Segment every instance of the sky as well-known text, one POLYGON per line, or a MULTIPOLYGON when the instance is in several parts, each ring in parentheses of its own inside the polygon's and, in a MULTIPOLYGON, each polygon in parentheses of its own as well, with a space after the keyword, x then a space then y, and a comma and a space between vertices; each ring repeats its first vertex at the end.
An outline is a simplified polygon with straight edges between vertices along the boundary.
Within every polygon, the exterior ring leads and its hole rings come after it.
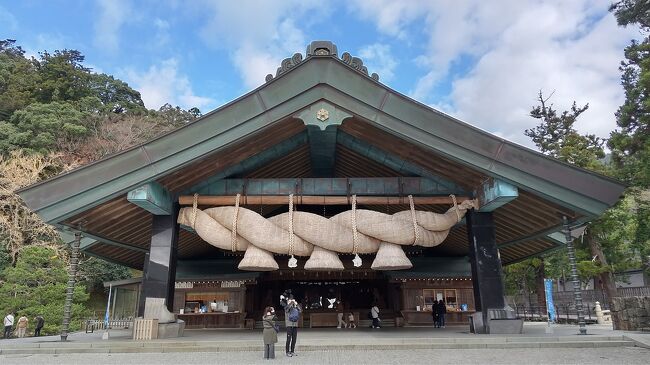
POLYGON ((589 103, 589 109, 578 119, 577 130, 606 138, 616 126, 614 114, 624 98, 618 69, 625 46, 640 35, 637 29, 618 27, 614 17, 608 10, 611 0, 499 0, 411 1, 371 0, 195 1, 161 0, 0 0, 0 39, 14 39, 32 56, 43 50, 76 49, 86 56, 85 64, 94 70, 116 76, 140 92, 147 108, 157 109, 166 102, 187 109, 195 107, 206 113, 262 85, 267 74, 274 73, 281 61, 297 52, 304 54, 306 47, 312 40, 329 40, 337 45, 339 53, 347 52, 362 59, 370 73, 376 72, 383 84, 416 100, 482 129, 522 145, 534 147, 524 132, 539 122, 528 115, 541 89, 557 110, 568 110, 574 100, 581 105, 589 103))

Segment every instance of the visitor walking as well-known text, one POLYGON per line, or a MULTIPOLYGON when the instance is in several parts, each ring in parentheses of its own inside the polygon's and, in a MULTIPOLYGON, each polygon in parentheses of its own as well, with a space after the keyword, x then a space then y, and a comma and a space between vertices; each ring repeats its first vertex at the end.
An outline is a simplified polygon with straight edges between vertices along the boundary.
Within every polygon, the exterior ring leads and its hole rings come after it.
POLYGON ((44 323, 44 318, 40 315, 39 315, 34 318, 34 319, 36 327, 35 326, 34 336, 36 337, 40 336, 42 327, 43 329, 44 323))
POLYGON ((11 312, 4 317, 4 338, 7 339, 11 337, 11 334, 14 323, 14 317, 12 312, 11 312))
POLYGON ((24 338, 25 336, 28 324, 28 318, 24 315, 23 315, 18 319, 17 328, 17 332, 18 338, 24 338))
POLYGON ((441 299, 438 304, 438 323, 439 323, 438 327, 445 328, 445 316, 447 312, 446 305, 443 299, 441 299))
POLYGON ((371 309, 370 314, 371 314, 372 322, 371 328, 381 328, 380 323, 379 313, 379 309, 376 303, 375 303, 371 309))
POLYGON ((345 310, 341 301, 338 301, 336 306, 337 312, 337 316, 338 322, 337 327, 338 329, 347 327, 347 323, 343 320, 344 316, 343 310, 345 310))
POLYGON ((275 313, 274 308, 269 306, 265 308, 263 318, 262 316, 263 326, 264 357, 264 359, 275 359, 275 345, 278 341, 278 337, 277 334, 279 330, 275 323, 275 313))
POLYGON ((439 324, 438 305, 438 301, 436 300, 434 300, 432 304, 432 313, 434 328, 440 328, 439 324))
POLYGON ((298 322, 300 318, 301 309, 299 305, 294 298, 291 293, 288 298, 289 299, 282 300, 280 304, 284 307, 285 313, 285 324, 287 333, 287 337, 285 347, 286 356, 291 357, 296 356, 295 351, 295 347, 297 339, 297 332, 298 322))

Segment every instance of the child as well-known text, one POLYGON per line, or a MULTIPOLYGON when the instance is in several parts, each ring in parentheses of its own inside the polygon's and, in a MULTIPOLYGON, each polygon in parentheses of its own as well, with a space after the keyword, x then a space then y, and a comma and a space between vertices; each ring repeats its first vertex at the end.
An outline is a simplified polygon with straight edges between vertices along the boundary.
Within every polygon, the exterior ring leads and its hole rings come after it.
POLYGON ((348 328, 356 328, 357 326, 355 322, 354 314, 353 313, 349 313, 348 316, 348 328))

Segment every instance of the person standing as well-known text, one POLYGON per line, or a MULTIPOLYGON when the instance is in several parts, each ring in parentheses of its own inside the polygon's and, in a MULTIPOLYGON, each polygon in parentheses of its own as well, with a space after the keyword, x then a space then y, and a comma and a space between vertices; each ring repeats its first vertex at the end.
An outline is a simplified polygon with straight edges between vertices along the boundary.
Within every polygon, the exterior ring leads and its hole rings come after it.
POLYGON ((351 311, 348 315, 348 328, 357 328, 357 326, 355 322, 355 318, 353 313, 351 311))
POLYGON ((289 295, 289 299, 280 303, 284 306, 285 314, 285 324, 287 332, 287 338, 285 346, 286 356, 291 357, 296 356, 295 351, 295 347, 297 339, 297 332, 298 322, 300 317, 301 309, 298 303, 294 299, 293 295, 289 295))
POLYGON ((11 337, 11 334, 14 323, 14 317, 12 312, 11 312, 4 317, 4 338, 7 339, 11 337))
POLYGON ((338 322, 337 327, 338 329, 347 327, 347 323, 344 320, 344 312, 343 314, 344 307, 341 301, 338 301, 336 306, 337 312, 337 316, 338 322))
POLYGON ((439 325, 438 306, 438 301, 436 300, 434 300, 432 304, 432 313, 434 328, 437 328, 441 327, 439 325))
POLYGON ((17 326, 18 332, 18 338, 24 338, 25 336, 28 324, 28 318, 24 315, 22 315, 18 320, 17 326))
POLYGON ((447 312, 446 305, 443 299, 441 299, 438 303, 438 327, 445 328, 445 316, 447 312))
POLYGON ((269 306, 265 308, 263 318, 262 316, 263 326, 264 357, 264 359, 275 359, 275 345, 278 341, 278 337, 277 335, 278 329, 275 324, 275 313, 274 308, 269 306))
POLYGON ((39 315, 34 318, 34 320, 36 325, 34 333, 35 338, 36 337, 40 336, 41 329, 43 328, 44 324, 44 318, 40 315, 39 315))
POLYGON ((375 303, 371 309, 372 326, 370 327, 375 328, 381 328, 380 323, 379 313, 379 309, 376 303, 375 303))

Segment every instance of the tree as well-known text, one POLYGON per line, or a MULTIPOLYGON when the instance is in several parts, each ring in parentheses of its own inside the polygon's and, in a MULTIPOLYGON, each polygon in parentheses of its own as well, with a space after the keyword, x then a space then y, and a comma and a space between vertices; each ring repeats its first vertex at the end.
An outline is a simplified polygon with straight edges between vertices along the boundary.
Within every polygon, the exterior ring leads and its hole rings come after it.
POLYGON ((616 113, 616 120, 618 129, 611 133, 608 145, 611 149, 613 160, 618 168, 619 177, 630 184, 645 189, 650 188, 650 38, 648 34, 650 30, 650 2, 643 0, 623 0, 612 5, 610 11, 614 12, 619 25, 624 26, 637 25, 645 38, 640 42, 633 40, 625 50, 625 59, 619 68, 622 73, 621 82, 625 92, 625 100, 616 113))
MULTIPOLYGON (((575 130, 574 125, 578 117, 588 108, 588 104, 582 107, 577 107, 576 102, 573 103, 570 111, 565 111, 560 114, 552 108, 552 104, 547 105, 549 98, 544 98, 541 90, 538 95, 539 106, 533 107, 530 115, 534 118, 538 119, 542 122, 534 129, 525 130, 525 134, 531 138, 540 150, 543 153, 565 162, 571 163, 577 166, 604 173, 608 172, 607 167, 601 161, 605 155, 603 148, 604 141, 594 135, 581 135, 575 130)), ((598 258, 598 262, 587 260, 577 262, 579 270, 582 274, 599 274, 609 298, 613 298, 617 293, 612 268, 597 237, 589 230, 585 238, 592 256, 598 258)))
POLYGON ((592 134, 581 135, 575 130, 574 125, 578 117, 589 108, 587 104, 579 108, 574 100, 570 111, 565 111, 558 115, 557 111, 553 108, 553 104, 547 105, 551 96, 545 98, 540 90, 538 97, 540 104, 531 110, 530 116, 540 120, 540 124, 533 129, 525 129, 525 135, 531 138, 541 152, 557 159, 582 167, 597 171, 604 171, 605 167, 600 161, 605 155, 603 148, 604 141, 592 134))
POLYGON ((89 77, 89 85, 91 94, 99 99, 104 107, 104 111, 117 114, 126 113, 144 113, 146 109, 142 100, 139 92, 132 88, 126 83, 109 75, 103 74, 91 74, 89 77))
MULTIPOLYGON (((31 318, 41 314, 45 320, 44 334, 51 334, 58 333, 63 315, 63 310, 66 294, 66 284, 68 276, 66 269, 66 262, 67 256, 61 257, 59 253, 51 248, 36 246, 23 247, 19 254, 15 266, 6 267, 0 274, 0 312, 7 313, 11 311, 31 318)), ((81 321, 87 316, 84 304, 89 298, 83 285, 77 285, 74 290, 72 311, 71 330, 79 329, 81 321)))
POLYGON ((14 111, 22 108, 35 101, 33 96, 33 92, 36 88, 37 80, 35 68, 31 61, 25 58, 23 49, 15 44, 15 40, 0 40, 0 121, 8 120, 11 115, 14 111))
POLYGON ((89 292, 102 292, 104 289, 103 282, 125 279, 132 277, 131 270, 127 267, 115 264, 93 257, 82 257, 79 264, 79 277, 85 284, 89 292))
POLYGON ((621 82, 625 92, 625 100, 616 113, 616 120, 618 129, 612 132, 608 144, 612 151, 613 161, 618 168, 617 176, 630 184, 629 192, 635 199, 634 205, 637 212, 638 222, 634 240, 641 248, 641 253, 646 271, 650 273, 650 213, 650 29, 650 3, 646 0, 622 0, 613 4, 609 9, 615 14, 619 26, 638 26, 644 38, 640 42, 633 40, 625 50, 625 60, 621 62, 620 69, 622 73, 621 82))
POLYGON ((47 153, 54 150, 59 139, 78 139, 86 135, 88 130, 84 124, 87 114, 79 111, 67 103, 53 102, 48 104, 34 103, 13 113, 9 122, 0 122, 0 154, 6 154, 14 149, 22 148, 34 152, 47 153))
POLYGON ((43 103, 70 101, 75 101, 92 94, 89 85, 90 69, 82 65, 85 58, 78 50, 63 50, 57 50, 52 54, 46 51, 39 53, 39 60, 33 59, 32 61, 35 65, 38 76, 38 87, 35 91, 36 101, 43 103))

